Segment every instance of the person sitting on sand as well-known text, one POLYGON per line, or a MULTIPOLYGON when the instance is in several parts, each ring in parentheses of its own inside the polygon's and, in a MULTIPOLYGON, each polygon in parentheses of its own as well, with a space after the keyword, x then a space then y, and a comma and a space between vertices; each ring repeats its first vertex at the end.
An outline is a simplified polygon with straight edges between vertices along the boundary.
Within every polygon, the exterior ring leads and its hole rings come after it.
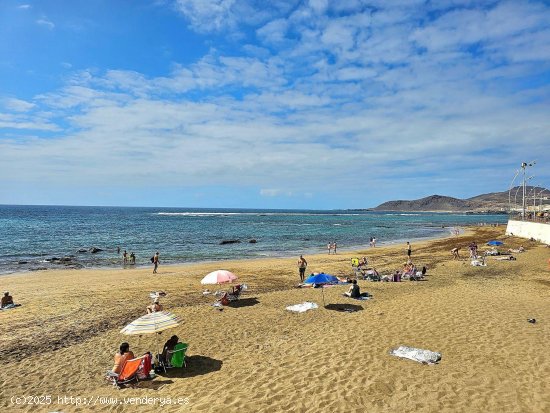
POLYGON ((360 291, 359 285, 357 284, 357 280, 353 279, 352 284, 347 292, 344 293, 345 296, 353 298, 358 298, 361 296, 360 291))
POLYGON ((217 300, 217 304, 221 304, 223 306, 228 306, 230 303, 229 295, 227 292, 223 292, 223 293, 219 299, 217 300))
POLYGON ((148 314, 156 312, 161 311, 163 310, 163 306, 160 304, 159 299, 160 298, 155 298, 154 302, 146 308, 148 314))
POLYGON ((10 295, 8 291, 5 291, 3 296, 1 299, 1 303, 0 308, 3 308, 8 306, 9 305, 14 305, 13 297, 10 295))
POLYGON ((394 274, 393 275, 393 282, 401 282, 401 275, 402 275, 400 271, 396 270, 394 274))
POLYGON ((129 344, 125 342, 120 345, 119 352, 115 353, 114 360, 114 365, 112 369, 113 373, 120 373, 126 361, 130 360, 135 358, 134 354, 129 349, 129 344))
POLYGON ((177 335, 173 335, 164 345, 163 350, 161 356, 161 361, 166 364, 169 364, 168 353, 169 351, 173 351, 174 347, 175 347, 179 340, 178 336, 177 335))

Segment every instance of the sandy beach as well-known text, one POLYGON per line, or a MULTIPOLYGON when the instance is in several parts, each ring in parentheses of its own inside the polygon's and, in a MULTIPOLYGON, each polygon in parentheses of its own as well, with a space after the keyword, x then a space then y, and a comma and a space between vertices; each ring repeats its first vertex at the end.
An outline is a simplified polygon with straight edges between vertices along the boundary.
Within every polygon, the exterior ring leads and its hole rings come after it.
MULTIPOLYGON (((238 261, 163 267, 153 276, 152 269, 66 270, 15 274, 0 277, 1 290, 9 290, 21 307, 0 313, 0 354, 3 362, 0 392, 0 405, 7 411, 48 412, 130 411, 151 412, 160 408, 167 412, 283 412, 550 412, 550 356, 546 349, 550 335, 550 272, 547 262, 550 250, 542 245, 522 239, 504 236, 504 227, 476 227, 459 236, 412 244, 412 260, 419 266, 428 266, 427 281, 392 283, 358 281, 362 291, 368 291, 374 298, 368 301, 357 301, 341 297, 347 286, 324 288, 326 304, 360 306, 360 311, 349 313, 322 308, 321 289, 298 289, 297 257, 238 261), (154 336, 123 336, 119 332, 122 327, 145 313, 151 291, 166 290, 163 306, 181 318, 181 325, 161 334, 162 343, 173 333, 189 344, 187 368, 174 370, 133 387, 118 390, 103 380, 104 373, 112 367, 114 354, 121 342, 127 341, 136 355, 155 350, 154 336), (211 306, 215 296, 202 294, 201 278, 210 271, 222 268, 232 271, 249 287, 237 305, 220 311, 211 306), (503 250, 524 245, 527 251, 517 255, 517 261, 499 261, 489 257, 487 267, 472 267, 467 259, 452 260, 450 249, 461 245, 460 255, 467 257, 467 246, 473 239, 485 250, 484 243, 494 237, 506 241, 503 250), (425 365, 387 354, 401 344, 440 352, 443 360, 437 365, 425 365), (321 307, 301 314, 290 313, 284 307, 306 301, 316 302, 321 307)), ((340 276, 351 276, 350 258, 366 255, 382 275, 401 268, 407 257, 404 244, 348 253, 308 256, 307 273, 323 271, 340 276)))

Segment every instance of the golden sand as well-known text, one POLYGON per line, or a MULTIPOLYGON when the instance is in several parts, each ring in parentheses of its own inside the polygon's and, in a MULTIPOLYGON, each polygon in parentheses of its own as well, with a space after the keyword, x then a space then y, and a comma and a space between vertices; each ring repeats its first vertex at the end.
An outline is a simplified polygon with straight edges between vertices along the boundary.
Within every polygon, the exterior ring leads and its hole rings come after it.
MULTIPOLYGON (((285 310, 286 306, 311 300, 322 306, 321 290, 292 288, 298 283, 297 258, 236 261, 169 267, 160 265, 158 275, 153 275, 150 268, 131 270, 68 270, 0 276, 1 289, 8 289, 21 307, 0 313, 0 354, 2 362, 0 405, 9 411, 48 412, 128 411, 153 412, 164 402, 181 403, 162 407, 162 412, 285 412, 550 412, 550 299, 549 248, 503 235, 503 229, 482 227, 456 237, 414 244, 412 258, 418 266, 428 265, 427 282, 375 283, 360 281, 361 289, 374 295, 373 301, 355 301, 341 296, 347 287, 324 288, 326 304, 361 306, 361 311, 347 313, 321 308, 296 315, 285 310), (180 326, 162 333, 162 343, 173 333, 189 344, 187 368, 170 372, 121 391, 104 382, 103 373, 112 367, 113 354, 122 341, 128 341, 136 355, 155 348, 154 336, 122 336, 118 330, 144 313, 150 291, 166 290, 163 306, 183 319, 180 326), (249 287, 238 306, 219 311, 212 307, 214 296, 203 296, 199 280, 208 272, 222 267, 235 272, 249 287), (466 245, 472 240, 482 243, 496 237, 505 240, 507 249, 523 244, 528 251, 517 255, 517 261, 499 261, 489 258, 487 267, 471 267, 468 260, 452 261, 450 249, 462 245, 461 255, 467 255, 466 245), (426 365, 388 355, 389 349, 405 345, 442 352, 442 361, 436 365, 426 365), (538 319, 535 324, 527 323, 528 318, 538 319), (75 405, 85 401, 96 405, 75 405)), ((350 257, 366 255, 383 275, 401 267, 406 258, 404 245, 348 253, 308 256, 308 272, 323 271, 343 276, 351 275, 350 257)))

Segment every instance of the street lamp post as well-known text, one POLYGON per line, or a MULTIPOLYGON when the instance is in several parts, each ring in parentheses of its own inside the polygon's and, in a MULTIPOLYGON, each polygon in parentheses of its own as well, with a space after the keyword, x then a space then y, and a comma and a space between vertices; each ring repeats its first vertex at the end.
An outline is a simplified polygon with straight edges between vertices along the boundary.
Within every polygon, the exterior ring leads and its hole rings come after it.
POLYGON ((524 222, 525 218, 526 206, 526 201, 525 197, 526 193, 526 167, 530 166, 534 166, 536 162, 532 161, 531 163, 522 162, 521 166, 523 173, 523 187, 522 208, 522 219, 524 222))

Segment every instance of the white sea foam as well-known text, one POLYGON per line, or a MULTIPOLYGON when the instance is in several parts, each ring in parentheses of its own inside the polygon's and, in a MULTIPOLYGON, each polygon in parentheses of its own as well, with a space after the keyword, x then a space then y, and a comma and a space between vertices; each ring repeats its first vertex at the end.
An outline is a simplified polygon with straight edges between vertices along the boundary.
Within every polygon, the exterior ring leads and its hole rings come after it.
POLYGON ((180 216, 203 217, 235 216, 237 215, 248 216, 357 216, 361 214, 345 214, 339 213, 335 214, 325 213, 269 213, 261 212, 263 213, 251 212, 158 212, 154 215, 169 216, 180 216))

